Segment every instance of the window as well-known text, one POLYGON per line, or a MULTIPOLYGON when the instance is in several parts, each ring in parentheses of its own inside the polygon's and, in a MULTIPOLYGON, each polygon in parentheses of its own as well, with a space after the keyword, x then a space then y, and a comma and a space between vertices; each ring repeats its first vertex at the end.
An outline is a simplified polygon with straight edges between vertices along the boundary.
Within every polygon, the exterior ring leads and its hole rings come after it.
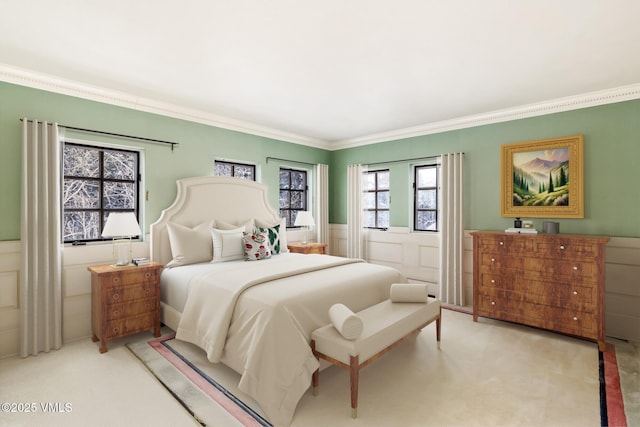
POLYGON ((414 230, 419 231, 438 231, 438 185, 439 165, 415 166, 414 189, 414 230))
POLYGON ((308 190, 307 179, 307 171, 281 168, 279 178, 279 197, 280 217, 285 218, 287 227, 289 228, 294 227, 295 220, 299 211, 307 210, 307 194, 308 190))
POLYGON ((368 228, 387 229, 389 225, 390 190, 389 189, 389 170, 380 170, 378 171, 369 171, 364 173, 363 195, 364 227, 368 228))
POLYGON ((139 152, 126 150, 105 148, 76 144, 68 142, 64 144, 63 153, 62 228, 63 242, 102 240, 101 233, 109 212, 133 212, 138 216, 139 186, 139 152))
POLYGON ((215 160, 214 171, 214 176, 226 176, 255 181, 256 180, 255 175, 255 165, 224 161, 215 160))

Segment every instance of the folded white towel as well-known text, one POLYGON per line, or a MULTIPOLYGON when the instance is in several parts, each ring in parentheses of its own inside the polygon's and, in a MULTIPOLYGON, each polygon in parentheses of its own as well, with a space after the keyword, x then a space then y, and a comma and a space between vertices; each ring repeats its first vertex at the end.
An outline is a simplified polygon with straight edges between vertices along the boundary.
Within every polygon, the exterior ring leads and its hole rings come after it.
POLYGON ((355 340, 360 336, 363 330, 363 322, 360 317, 343 304, 335 304, 329 308, 329 316, 331 321, 334 326, 343 337, 350 340, 355 340))
POLYGON ((418 284, 399 283, 391 285, 390 294, 390 300, 393 302, 419 302, 424 303, 428 302, 428 289, 426 284, 418 284))

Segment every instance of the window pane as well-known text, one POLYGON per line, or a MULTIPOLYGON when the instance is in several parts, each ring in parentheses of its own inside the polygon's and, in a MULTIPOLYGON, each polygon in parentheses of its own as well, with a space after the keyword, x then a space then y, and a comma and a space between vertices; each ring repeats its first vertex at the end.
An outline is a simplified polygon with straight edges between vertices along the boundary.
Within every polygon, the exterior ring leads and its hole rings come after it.
POLYGON ((282 209, 286 209, 290 208, 289 197, 289 191, 280 191, 279 200, 279 207, 282 209))
POLYGON ((421 211, 417 213, 417 230, 423 230, 436 231, 436 211, 421 211))
POLYGON ((290 187, 290 183, 289 185, 290 179, 290 172, 281 170, 280 173, 280 179, 279 177, 280 184, 279 184, 281 189, 289 189, 290 187))
POLYGON ((380 228, 388 228, 389 226, 389 211, 378 211, 377 218, 378 218, 378 222, 377 226, 380 228))
POLYGON ((130 183, 106 182, 104 184, 103 207, 105 209, 134 209, 136 205, 135 201, 136 195, 136 188, 135 184, 130 183))
POLYGON ((250 166, 236 165, 234 173, 234 176, 242 179, 253 180, 254 180, 253 173, 254 170, 253 166, 250 166))
POLYGON ((303 197, 303 192, 294 191, 296 192, 291 192, 291 206, 289 206, 293 209, 305 209, 303 197))
POLYGON ((377 208, 380 209, 389 209, 389 195, 390 193, 388 191, 378 192, 378 204, 377 208))
POLYGON ((426 168, 418 168, 418 187, 436 187, 437 181, 437 167, 430 167, 426 168))
POLYGON ((216 176, 232 176, 232 166, 229 164, 217 162, 215 162, 214 172, 216 176))
POLYGON ((376 212, 374 211, 366 211, 364 212, 363 213, 363 226, 365 227, 374 228, 375 226, 375 218, 376 212))
POLYGON ((418 196, 417 205, 418 209, 436 209, 437 205, 437 194, 436 190, 418 190, 418 196))
POLYGON ((364 193, 363 196, 362 201, 363 205, 363 209, 375 209, 375 199, 376 193, 372 192, 370 193, 364 193))
POLYGON ((65 211, 63 215, 63 241, 86 240, 94 240, 100 238, 99 227, 99 213, 96 211, 87 212, 65 211))
POLYGON ((363 177, 363 183, 362 181, 363 190, 366 191, 372 191, 376 189, 375 182, 375 174, 373 173, 365 173, 363 177))
POLYGON ((387 171, 383 172, 378 172, 378 189, 387 190, 389 189, 389 173, 390 172, 387 171))
POLYGON ((287 210, 280 210, 280 218, 285 218, 286 220, 286 225, 287 227, 291 227, 293 226, 293 222, 291 219, 291 212, 293 211, 287 210))
POLYGON ((135 181, 137 177, 137 167, 136 162, 137 156, 135 153, 104 151, 104 179, 115 179, 135 181))
POLYGON ((65 176, 88 177, 92 177, 96 178, 100 176, 100 150, 85 147, 65 145, 63 152, 63 173, 65 176))
POLYGON ((92 180, 68 179, 64 179, 63 184, 63 209, 83 208, 81 209, 99 208, 100 199, 99 186, 99 182, 92 180))
POLYGON ((297 172, 293 171, 292 173, 291 171, 291 188, 297 190, 304 190, 306 187, 306 173, 302 172, 297 172))

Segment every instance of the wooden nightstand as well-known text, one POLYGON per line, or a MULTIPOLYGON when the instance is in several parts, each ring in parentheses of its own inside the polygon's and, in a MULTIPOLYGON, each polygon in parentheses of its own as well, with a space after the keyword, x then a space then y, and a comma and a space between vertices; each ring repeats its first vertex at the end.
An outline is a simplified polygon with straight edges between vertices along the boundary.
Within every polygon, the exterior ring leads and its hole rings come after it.
POLYGON ((91 273, 92 303, 92 338, 94 342, 100 340, 100 353, 107 352, 107 341, 115 338, 124 336, 150 329, 154 330, 154 337, 160 337, 160 272, 164 265, 153 262, 149 265, 117 267, 109 265, 92 266, 87 268, 91 273))
POLYGON ((288 244, 287 246, 290 252, 296 253, 311 254, 325 254, 327 243, 308 243, 306 244, 288 244))

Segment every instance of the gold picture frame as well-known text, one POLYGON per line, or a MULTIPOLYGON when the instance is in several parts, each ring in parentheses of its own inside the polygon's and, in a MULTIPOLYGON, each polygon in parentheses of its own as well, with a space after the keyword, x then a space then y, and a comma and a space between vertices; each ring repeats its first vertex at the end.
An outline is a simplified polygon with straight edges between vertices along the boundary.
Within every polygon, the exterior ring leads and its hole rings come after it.
POLYGON ((584 218, 584 181, 583 158, 583 134, 564 137, 525 142, 506 144, 501 145, 501 213, 502 217, 539 218, 584 218))

